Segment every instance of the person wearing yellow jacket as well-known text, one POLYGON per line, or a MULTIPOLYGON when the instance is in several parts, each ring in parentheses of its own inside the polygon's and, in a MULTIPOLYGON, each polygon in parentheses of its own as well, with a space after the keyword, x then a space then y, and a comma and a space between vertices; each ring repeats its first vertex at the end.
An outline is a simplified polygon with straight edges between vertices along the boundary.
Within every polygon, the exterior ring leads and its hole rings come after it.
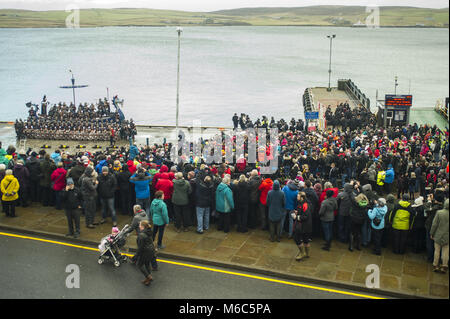
POLYGON ((18 193, 20 186, 18 180, 14 177, 11 169, 5 170, 5 176, 0 184, 1 193, 3 194, 2 199, 5 206, 5 212, 7 217, 16 217, 15 212, 15 201, 19 198, 18 193))
POLYGON ((412 227, 414 220, 415 214, 410 202, 408 201, 409 197, 407 194, 404 194, 402 198, 398 203, 390 214, 389 221, 392 225, 393 245, 393 253, 398 254, 404 254, 406 250, 408 233, 412 227))

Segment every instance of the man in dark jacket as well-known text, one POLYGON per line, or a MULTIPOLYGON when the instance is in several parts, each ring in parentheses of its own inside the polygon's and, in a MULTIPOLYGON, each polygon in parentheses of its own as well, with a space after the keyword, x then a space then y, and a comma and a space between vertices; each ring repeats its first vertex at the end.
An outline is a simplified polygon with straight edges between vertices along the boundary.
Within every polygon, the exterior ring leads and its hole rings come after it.
POLYGON ((117 181, 118 183, 120 196, 121 212, 124 215, 129 215, 133 214, 132 209, 133 202, 131 197, 133 184, 128 181, 132 175, 128 169, 128 165, 124 164, 121 171, 117 176, 117 181))
POLYGON ((16 164, 14 165, 13 172, 14 176, 16 177, 18 181, 20 186, 19 191, 19 197, 17 205, 22 205, 22 207, 27 207, 28 205, 28 185, 29 177, 30 175, 28 170, 24 164, 23 160, 18 160, 16 164))
POLYGON ((188 205, 190 214, 189 218, 190 224, 188 224, 192 226, 195 224, 196 216, 196 205, 195 201, 196 195, 196 179, 195 172, 190 170, 187 174, 187 179, 191 187, 191 192, 189 195, 189 203, 188 205))
POLYGON ((53 205, 53 191, 51 187, 51 176, 52 172, 56 169, 56 165, 54 163, 50 158, 50 154, 44 154, 44 160, 40 164, 41 173, 40 182, 40 188, 41 192, 40 197, 42 198, 42 202, 44 207, 51 205, 53 205))
POLYGON ((312 224, 313 230, 316 229, 316 232, 319 232, 320 222, 319 213, 318 215, 319 209, 319 198, 316 193, 310 180, 306 180, 305 183, 305 187, 304 192, 306 195, 307 200, 309 204, 309 212, 312 224))
POLYGON ((241 175, 238 183, 235 189, 235 194, 234 198, 236 205, 237 231, 244 233, 248 231, 247 228, 248 213, 249 205, 249 186, 247 181, 245 175, 241 175))
POLYGON ((83 204, 85 212, 85 219, 87 228, 95 228, 94 224, 98 225, 98 223, 95 223, 96 201, 98 182, 99 181, 93 178, 94 171, 91 166, 87 166, 84 173, 80 178, 81 182, 81 192, 83 200, 83 204))
POLYGON ((338 207, 336 199, 333 197, 334 193, 333 190, 330 189, 326 191, 326 199, 322 202, 319 214, 321 221, 324 234, 325 244, 322 248, 324 250, 329 251, 331 247, 332 235, 333 226, 334 218, 334 212, 338 207))
POLYGON ((189 217, 189 196, 192 191, 189 181, 184 180, 182 172, 178 172, 175 176, 177 177, 173 182, 173 190, 172 202, 174 207, 175 217, 175 223, 176 231, 179 232, 182 230, 187 232, 190 224, 189 217))
POLYGON ((353 252, 353 244, 357 250, 360 250, 362 226, 368 218, 369 201, 366 195, 362 194, 362 193, 355 197, 350 214, 351 224, 351 231, 349 243, 349 250, 353 252))
POLYGON ((105 165, 102 169, 102 174, 98 176, 98 189, 97 189, 101 204, 102 208, 102 218, 100 224, 104 223, 107 216, 108 209, 111 213, 111 216, 113 224, 113 227, 117 226, 117 220, 114 202, 114 196, 117 186, 117 182, 115 176, 109 172, 109 168, 105 165))
POLYGON ((267 197, 268 216, 269 222, 270 235, 270 239, 273 243, 275 240, 280 243, 280 233, 281 221, 282 217, 285 213, 285 193, 280 190, 280 185, 277 179, 273 184, 273 189, 268 192, 267 197))
POLYGON ((351 212, 355 196, 353 192, 353 186, 349 183, 345 183, 344 187, 344 191, 338 194, 337 200, 339 204, 338 221, 338 237, 341 242, 347 243, 349 238, 351 221, 350 218, 350 212, 351 212))
POLYGON ((79 180, 82 175, 83 175, 85 168, 82 161, 80 160, 78 160, 75 166, 70 169, 67 175, 68 178, 72 178, 76 187, 81 187, 80 181, 79 180))
POLYGON ((212 182, 211 176, 205 176, 203 180, 200 179, 200 177, 197 177, 197 181, 195 189, 196 212, 197 220, 197 233, 202 234, 204 231, 209 229, 210 211, 212 205, 214 193, 214 188, 212 182))
POLYGON ((248 182, 249 188, 250 199, 249 203, 249 207, 248 224, 250 228, 252 228, 256 227, 257 223, 257 217, 259 201, 259 187, 262 181, 259 175, 257 170, 253 170, 251 173, 251 176, 248 182))
POLYGON ((74 182, 72 178, 68 178, 66 184, 65 190, 61 192, 61 198, 66 215, 68 223, 68 227, 69 231, 65 236, 73 236, 74 238, 78 238, 80 234, 80 214, 81 202, 79 190, 75 187, 74 182), (74 222, 75 224, 75 232, 74 229, 74 222))
POLYGON ((32 153, 29 159, 26 163, 26 166, 30 174, 29 183, 29 191, 31 201, 36 202, 40 201, 39 200, 39 176, 41 173, 40 168, 40 164, 37 158, 37 153, 33 152, 32 153))

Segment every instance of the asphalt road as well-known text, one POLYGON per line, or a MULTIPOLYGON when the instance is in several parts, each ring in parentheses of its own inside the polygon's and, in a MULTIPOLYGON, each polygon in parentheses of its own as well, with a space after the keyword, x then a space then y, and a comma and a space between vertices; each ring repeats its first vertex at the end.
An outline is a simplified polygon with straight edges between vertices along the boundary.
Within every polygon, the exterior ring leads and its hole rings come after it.
MULTIPOLYGON (((34 240, 0 235, 0 298, 5 299, 88 299, 92 298, 125 299, 346 299, 353 298, 360 299, 365 297, 343 294, 350 291, 333 292, 296 286, 294 281, 247 273, 240 271, 204 266, 209 269, 199 269, 172 263, 177 261, 161 259, 158 272, 153 272, 154 281, 148 288, 141 283, 144 278, 140 271, 132 264, 126 263, 116 268, 111 263, 97 264, 99 252, 95 251, 34 240), (75 274, 73 268, 67 269, 69 264, 79 268, 79 288, 67 288, 66 281, 73 284, 78 282, 72 279, 75 274), (245 276, 218 272, 214 270, 235 272, 245 276), (254 275, 259 278, 249 278, 244 275, 254 275), (274 282, 269 280, 278 280, 284 282, 274 282)), ((194 266, 202 266, 189 263, 194 266)))

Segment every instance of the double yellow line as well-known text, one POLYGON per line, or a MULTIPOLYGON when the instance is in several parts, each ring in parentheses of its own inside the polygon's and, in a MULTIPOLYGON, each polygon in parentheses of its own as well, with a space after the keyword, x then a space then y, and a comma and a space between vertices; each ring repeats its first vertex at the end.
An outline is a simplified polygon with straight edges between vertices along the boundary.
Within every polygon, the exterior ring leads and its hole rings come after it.
MULTIPOLYGON (((243 277, 255 279, 262 280, 275 283, 299 287, 340 294, 358 297, 362 298, 375 299, 386 299, 384 298, 367 295, 360 294, 338 290, 307 285, 303 284, 268 278, 252 275, 228 271, 216 269, 200 266, 166 260, 161 259, 157 259, 158 263, 159 262, 176 265, 180 266, 209 271, 226 274, 243 277)), ((8 233, 0 232, 0 235, 5 236, 11 237, 31 240, 60 245, 77 248, 98 252, 99 250, 95 248, 51 240, 27 236, 8 233)), ((129 257, 132 257, 132 255, 128 254, 123 254, 129 257)))

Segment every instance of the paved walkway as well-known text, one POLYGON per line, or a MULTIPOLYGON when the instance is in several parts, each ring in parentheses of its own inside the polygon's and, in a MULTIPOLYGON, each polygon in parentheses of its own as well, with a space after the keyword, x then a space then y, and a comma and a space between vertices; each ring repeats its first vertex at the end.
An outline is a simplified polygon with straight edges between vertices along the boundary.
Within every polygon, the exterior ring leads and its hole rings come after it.
MULTIPOLYGON (((193 231, 176 233, 172 224, 165 230, 163 244, 167 247, 159 252, 160 257, 182 258, 186 260, 209 263, 219 266, 229 266, 239 269, 279 275, 287 278, 316 283, 331 284, 343 288, 355 287, 368 292, 365 283, 368 275, 365 271, 367 265, 375 264, 380 266, 380 290, 403 295, 437 298, 449 298, 449 276, 432 272, 432 265, 427 263, 425 254, 414 254, 409 252, 404 255, 395 255, 388 249, 384 249, 382 256, 373 255, 370 248, 364 248, 360 251, 349 252, 345 244, 334 242, 330 252, 321 250, 322 239, 315 239, 312 245, 310 258, 300 262, 294 261, 298 250, 293 241, 283 237, 280 243, 269 242, 269 233, 259 230, 252 230, 245 234, 237 233, 234 229, 227 234, 215 230, 215 224, 208 231, 201 235, 193 231)), ((50 235, 62 239, 67 232, 67 223, 64 211, 58 211, 53 208, 43 207, 35 203, 28 208, 16 208, 17 218, 7 218, 4 214, 0 214, 0 227, 3 231, 10 230, 25 231, 50 235)), ((112 225, 110 221, 93 229, 86 229, 83 216, 79 241, 98 244, 101 238, 110 232, 112 225)), ((119 229, 131 221, 131 217, 118 215, 119 229)), ((137 248, 134 234, 126 241, 130 249, 137 248)))

